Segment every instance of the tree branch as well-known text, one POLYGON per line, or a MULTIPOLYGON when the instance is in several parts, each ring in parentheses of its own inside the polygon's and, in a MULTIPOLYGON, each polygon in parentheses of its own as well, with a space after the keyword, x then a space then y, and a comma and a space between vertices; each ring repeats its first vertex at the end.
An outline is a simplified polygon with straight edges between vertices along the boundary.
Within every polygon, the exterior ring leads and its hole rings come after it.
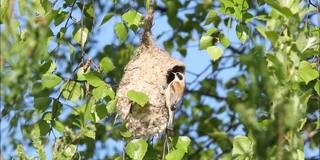
POLYGON ((154 0, 150 0, 150 5, 147 10, 146 15, 144 22, 144 31, 142 37, 142 44, 143 44, 148 47, 149 46, 153 44, 152 35, 151 31, 153 20, 153 14, 154 10, 155 2, 154 0))

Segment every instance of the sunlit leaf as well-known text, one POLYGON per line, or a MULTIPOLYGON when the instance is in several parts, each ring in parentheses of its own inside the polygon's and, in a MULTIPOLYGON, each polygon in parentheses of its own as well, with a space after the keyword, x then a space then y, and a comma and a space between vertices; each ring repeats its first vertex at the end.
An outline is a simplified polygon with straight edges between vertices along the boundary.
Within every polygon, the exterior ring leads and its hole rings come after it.
POLYGON ((58 85, 61 81, 61 78, 58 76, 54 74, 45 74, 42 78, 42 85, 47 88, 53 88, 58 85))
POLYGON ((223 50, 219 47, 215 46, 210 46, 212 47, 208 47, 207 50, 210 57, 213 61, 215 61, 219 59, 223 54, 223 50))
POLYGON ((170 152, 166 155, 166 160, 182 160, 184 156, 185 152, 185 151, 181 149, 178 149, 174 150, 170 152))
POLYGON ((214 27, 210 28, 208 31, 207 29, 206 36, 209 36, 216 32, 218 30, 214 27))
POLYGON ((122 42, 123 42, 127 39, 128 35, 128 30, 126 26, 122 23, 118 23, 116 24, 114 29, 116 34, 120 40, 122 42))
POLYGON ((206 25, 210 24, 211 22, 212 24, 215 19, 217 15, 215 11, 214 10, 210 10, 207 16, 207 18, 205 24, 206 25))
POLYGON ((98 72, 92 71, 88 71, 90 72, 85 73, 84 76, 88 83, 93 86, 96 87, 103 86, 107 84, 102 80, 101 76, 98 72))
POLYGON ((82 46, 84 46, 85 42, 86 43, 88 35, 88 31, 89 32, 87 28, 83 28, 78 29, 78 31, 74 34, 73 38, 76 42, 82 46))
POLYGON ((142 160, 144 156, 147 151, 147 149, 148 145, 146 141, 142 139, 135 139, 131 141, 126 145, 126 146, 125 150, 129 157, 135 160, 142 160))
POLYGON ((235 157, 244 155, 246 157, 250 159, 253 154, 253 144, 248 137, 244 136, 236 136, 233 141, 233 143, 232 156, 236 156, 235 157))
POLYGON ((283 7, 279 5, 280 4, 272 0, 265 0, 266 4, 267 3, 274 9, 283 15, 283 16, 288 17, 288 18, 293 16, 292 12, 287 7, 283 7))
POLYGON ((70 100, 74 103, 76 103, 79 98, 83 96, 83 90, 79 83, 71 81, 65 83, 61 86, 60 91, 61 93, 62 91, 62 95, 65 99, 70 100))
POLYGON ((111 60, 109 59, 111 58, 105 57, 100 61, 100 65, 104 73, 107 73, 111 71, 115 68, 111 60))
POLYGON ((199 50, 200 48, 200 50, 203 49, 207 49, 208 47, 213 45, 213 37, 209 36, 202 36, 200 40, 199 50))
POLYGON ((62 132, 64 131, 64 125, 61 121, 58 120, 54 121, 54 122, 53 126, 57 131, 62 132))
POLYGON ((116 109, 117 99, 116 99, 109 101, 106 107, 109 114, 110 114, 114 113, 116 109))
POLYGON ((145 94, 142 92, 135 91, 133 90, 129 90, 127 93, 127 97, 132 101, 138 104, 139 104, 139 106, 143 107, 148 103, 149 99, 149 97, 145 94))
POLYGON ((142 18, 142 15, 138 12, 134 10, 129 10, 129 11, 125 13, 122 15, 122 19, 126 22, 127 22, 128 26, 131 27, 133 25, 137 26, 135 27, 139 26, 140 22, 142 18))
POLYGON ((103 98, 107 96, 111 97, 109 98, 114 98, 114 94, 115 95, 111 88, 106 85, 102 85, 98 87, 97 87, 92 90, 92 93, 95 99, 98 99, 103 98))
POLYGON ((246 25, 242 24, 240 24, 236 26, 236 33, 238 38, 241 42, 242 44, 245 43, 246 39, 247 41, 249 31, 246 25))
POLYGON ((230 42, 228 38, 223 35, 221 35, 220 37, 219 35, 219 40, 223 45, 225 48, 229 47, 230 46, 230 42))
POLYGON ((189 137, 185 136, 180 136, 179 135, 178 140, 176 144, 176 148, 179 149, 183 150, 186 154, 188 151, 188 146, 190 145, 191 139, 189 137))
POLYGON ((314 70, 312 66, 309 62, 305 61, 302 61, 299 66, 299 74, 302 79, 303 79, 306 84, 307 84, 311 81, 319 77, 319 73, 315 68, 314 70))

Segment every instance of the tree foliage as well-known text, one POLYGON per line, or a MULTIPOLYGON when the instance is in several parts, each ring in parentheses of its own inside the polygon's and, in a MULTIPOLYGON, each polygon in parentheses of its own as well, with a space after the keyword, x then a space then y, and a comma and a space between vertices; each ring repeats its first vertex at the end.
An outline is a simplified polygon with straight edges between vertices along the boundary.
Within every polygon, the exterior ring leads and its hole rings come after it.
MULTIPOLYGON (((207 53, 212 60, 206 69, 199 73, 187 72, 186 76, 195 77, 192 81, 187 83, 185 97, 175 123, 175 136, 170 137, 170 152, 164 157, 168 160, 187 159, 297 159, 311 158, 305 154, 305 150, 313 150, 320 146, 320 122, 319 118, 320 86, 319 73, 320 61, 319 28, 314 19, 319 10, 319 4, 315 4, 311 1, 288 0, 228 0, 180 1, 157 1, 155 12, 156 17, 165 17, 170 28, 169 35, 165 31, 154 38, 168 51, 177 52, 184 58, 190 54, 189 48, 195 47, 207 53), (232 78, 224 78, 226 71, 232 72, 232 78)), ((123 73, 124 68, 138 44, 137 38, 141 32, 145 10, 150 4, 149 0, 121 1, 58 0, 54 1, 42 0, 1 0, 1 124, 6 126, 5 131, 8 137, 1 137, 1 148, 4 158, 28 159, 34 157, 41 159, 90 159, 119 159, 123 156, 133 159, 160 159, 162 155, 163 138, 151 141, 140 139, 134 139, 122 124, 118 125, 115 114, 116 102, 115 91, 123 73), (113 32, 103 35, 104 39, 112 39, 110 44, 103 44, 103 50, 97 50, 99 32, 113 24, 113 32), (31 155, 27 150, 33 149, 37 153, 31 155), (126 142, 126 146, 119 148, 121 142, 126 142)), ((127 96, 142 107, 148 102, 148 96, 132 90, 127 96)))

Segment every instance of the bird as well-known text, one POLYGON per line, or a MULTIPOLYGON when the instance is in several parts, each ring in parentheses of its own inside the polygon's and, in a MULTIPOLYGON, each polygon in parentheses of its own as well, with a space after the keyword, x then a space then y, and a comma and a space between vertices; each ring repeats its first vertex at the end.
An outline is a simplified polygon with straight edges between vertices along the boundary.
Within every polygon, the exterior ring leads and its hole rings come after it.
POLYGON ((183 74, 179 72, 171 72, 169 76, 169 77, 171 76, 173 80, 169 83, 167 87, 165 92, 166 106, 168 110, 169 114, 169 117, 167 125, 167 130, 172 131, 173 129, 173 123, 175 111, 178 105, 182 98, 184 92, 185 86, 185 79, 183 74))

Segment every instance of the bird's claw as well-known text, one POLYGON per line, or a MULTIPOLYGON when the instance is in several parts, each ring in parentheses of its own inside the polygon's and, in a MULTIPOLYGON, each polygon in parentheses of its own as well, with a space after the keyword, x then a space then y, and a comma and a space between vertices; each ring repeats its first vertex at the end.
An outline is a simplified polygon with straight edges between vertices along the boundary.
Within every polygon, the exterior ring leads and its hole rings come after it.
POLYGON ((170 127, 166 128, 166 134, 170 135, 168 136, 173 136, 174 135, 174 131, 173 128, 168 128, 170 127))

